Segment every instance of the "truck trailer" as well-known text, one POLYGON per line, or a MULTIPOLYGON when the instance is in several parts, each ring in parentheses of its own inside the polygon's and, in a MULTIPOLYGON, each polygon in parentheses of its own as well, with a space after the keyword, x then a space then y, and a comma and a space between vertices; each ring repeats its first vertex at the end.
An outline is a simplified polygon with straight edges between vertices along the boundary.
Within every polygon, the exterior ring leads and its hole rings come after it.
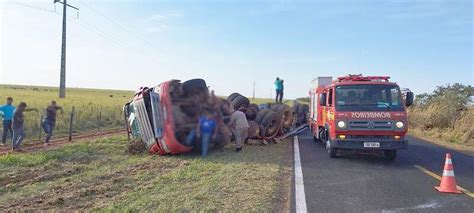
POLYGON ((397 84, 389 81, 390 77, 386 76, 374 76, 348 75, 334 80, 330 77, 318 77, 311 82, 310 95, 310 106, 309 125, 315 142, 323 142, 330 157, 335 158, 340 150, 382 151, 387 159, 394 160, 397 154, 397 150, 407 148, 408 142, 405 136, 408 129, 408 124, 406 107, 413 104, 413 93, 409 91, 402 95, 402 92, 397 84))

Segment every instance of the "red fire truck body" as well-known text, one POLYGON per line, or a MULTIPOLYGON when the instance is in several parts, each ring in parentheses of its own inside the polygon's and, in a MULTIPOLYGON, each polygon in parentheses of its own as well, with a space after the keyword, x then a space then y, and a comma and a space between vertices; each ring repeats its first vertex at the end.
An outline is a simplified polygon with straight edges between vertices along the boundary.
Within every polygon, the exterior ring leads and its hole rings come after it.
POLYGON ((324 142, 330 157, 336 157, 338 150, 373 150, 383 151, 385 155, 388 159, 393 160, 396 156, 398 149, 407 149, 408 141, 404 138, 407 132, 408 126, 406 107, 412 104, 413 100, 413 93, 407 92, 404 99, 398 85, 393 82, 389 82, 389 77, 383 76, 375 76, 349 75, 344 77, 340 77, 333 81, 331 77, 319 77, 312 81, 310 93, 310 115, 309 124, 315 141, 319 141, 324 142))

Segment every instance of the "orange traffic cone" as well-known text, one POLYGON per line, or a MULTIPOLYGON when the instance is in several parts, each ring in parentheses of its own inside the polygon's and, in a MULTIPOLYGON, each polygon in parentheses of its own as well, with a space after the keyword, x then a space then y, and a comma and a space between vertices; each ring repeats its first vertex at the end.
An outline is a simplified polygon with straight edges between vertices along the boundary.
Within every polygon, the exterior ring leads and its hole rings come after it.
POLYGON ((450 153, 447 153, 445 162, 444 169, 440 185, 441 186, 435 187, 439 192, 448 193, 462 193, 461 191, 457 189, 457 186, 454 174, 454 172, 450 153))

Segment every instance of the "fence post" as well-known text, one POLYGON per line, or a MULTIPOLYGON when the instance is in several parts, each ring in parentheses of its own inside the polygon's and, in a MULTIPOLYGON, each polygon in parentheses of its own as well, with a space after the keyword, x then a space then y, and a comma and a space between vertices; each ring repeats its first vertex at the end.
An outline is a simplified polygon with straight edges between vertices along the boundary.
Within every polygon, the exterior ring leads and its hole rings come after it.
POLYGON ((41 142, 42 132, 42 125, 43 115, 40 116, 39 129, 39 136, 38 141, 41 142))
POLYGON ((98 123, 97 132, 100 132, 101 123, 102 111, 102 107, 100 107, 99 112, 98 123))
POLYGON ((72 141, 72 132, 74 117, 75 110, 75 106, 73 106, 72 109, 70 116, 70 120, 69 133, 69 140, 68 140, 69 142, 72 141))

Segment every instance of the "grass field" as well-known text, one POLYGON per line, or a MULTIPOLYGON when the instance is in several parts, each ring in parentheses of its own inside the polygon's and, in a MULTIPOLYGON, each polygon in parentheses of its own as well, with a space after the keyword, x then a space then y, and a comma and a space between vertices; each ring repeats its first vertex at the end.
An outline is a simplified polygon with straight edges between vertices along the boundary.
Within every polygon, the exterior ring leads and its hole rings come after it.
POLYGON ((123 127, 124 121, 121 113, 123 104, 131 99, 133 92, 129 91, 102 90, 90 89, 76 89, 72 88, 68 89, 66 99, 58 99, 58 88, 30 86, 0 85, 0 104, 5 104, 7 97, 13 97, 15 106, 22 102, 26 102, 29 107, 38 109, 41 113, 31 112, 25 112, 25 128, 28 139, 38 139, 40 132, 40 119, 44 109, 52 100, 56 100, 58 104, 64 108, 64 114, 58 114, 56 130, 55 131, 57 136, 64 135, 68 132, 71 108, 75 106, 74 132, 81 132, 94 131, 98 128, 100 116, 100 125, 102 129, 123 127))
POLYGON ((236 153, 232 146, 213 152, 206 158, 192 155, 170 156, 130 155, 124 153, 127 145, 126 137, 118 136, 109 138, 67 145, 59 149, 33 153, 23 153, 0 156, 0 205, 4 211, 61 209, 66 210, 92 210, 135 211, 139 210, 175 212, 180 211, 214 211, 267 212, 288 209, 291 171, 291 150, 289 140, 279 144, 263 146, 246 146, 241 153, 236 153))
MULTIPOLYGON (((55 137, 67 135, 69 128, 70 115, 73 105, 75 108, 75 116, 73 128, 75 133, 97 131, 100 122, 100 128, 104 129, 119 128, 124 126, 124 121, 122 115, 122 106, 132 98, 134 92, 130 91, 106 90, 71 88, 67 89, 67 95, 65 99, 58 99, 58 89, 50 87, 9 85, 0 85, 0 105, 5 104, 7 97, 13 97, 15 106, 22 102, 26 102, 29 108, 36 108, 41 112, 25 112, 25 129, 28 140, 38 140, 41 133, 40 122, 43 111, 52 100, 56 100, 58 104, 64 108, 64 114, 58 114, 58 117, 55 132, 55 137)), ((250 101, 257 104, 268 103, 272 103, 274 99, 265 99, 261 98, 251 99, 250 97, 250 101)), ((293 103, 290 99, 283 102, 291 106, 293 103)))

